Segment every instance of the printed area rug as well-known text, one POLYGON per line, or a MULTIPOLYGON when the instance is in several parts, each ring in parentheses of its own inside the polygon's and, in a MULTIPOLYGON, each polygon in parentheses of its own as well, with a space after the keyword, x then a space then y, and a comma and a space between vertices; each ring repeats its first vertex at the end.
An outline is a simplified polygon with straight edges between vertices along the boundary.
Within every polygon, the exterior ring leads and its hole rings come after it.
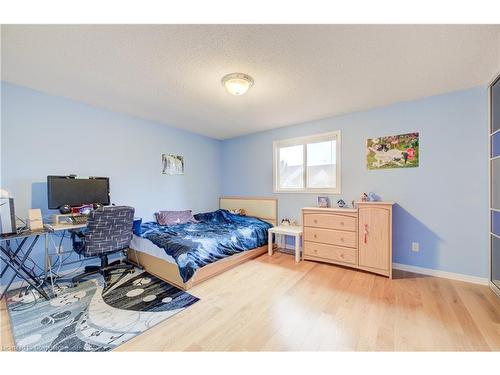
POLYGON ((34 292, 19 296, 19 291, 10 292, 7 302, 14 339, 17 351, 107 351, 111 350, 197 302, 199 299, 143 271, 137 270, 132 274, 122 274, 114 277, 107 289, 103 290, 102 277, 98 276, 81 283, 76 287, 60 287, 57 297, 47 301, 34 292))

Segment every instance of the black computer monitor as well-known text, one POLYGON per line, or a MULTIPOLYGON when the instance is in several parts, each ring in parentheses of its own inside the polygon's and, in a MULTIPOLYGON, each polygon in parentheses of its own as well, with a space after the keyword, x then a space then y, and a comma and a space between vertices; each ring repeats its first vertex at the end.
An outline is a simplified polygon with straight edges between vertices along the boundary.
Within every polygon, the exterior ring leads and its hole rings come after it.
POLYGON ((49 209, 57 209, 64 205, 77 206, 85 204, 95 204, 110 205, 109 178, 105 177, 90 177, 82 178, 71 176, 47 176, 48 205, 49 209))

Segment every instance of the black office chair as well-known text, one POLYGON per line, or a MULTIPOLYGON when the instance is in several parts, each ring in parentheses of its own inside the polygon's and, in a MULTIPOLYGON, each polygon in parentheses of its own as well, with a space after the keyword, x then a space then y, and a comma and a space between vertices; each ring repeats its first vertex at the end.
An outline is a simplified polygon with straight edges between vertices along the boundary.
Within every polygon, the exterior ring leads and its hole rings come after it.
POLYGON ((108 264, 108 254, 120 251, 125 251, 129 247, 132 237, 133 220, 134 216, 134 208, 126 206, 108 206, 92 211, 89 216, 86 229, 82 232, 72 232, 71 236, 74 250, 85 257, 99 256, 101 260, 101 266, 87 266, 84 273, 74 277, 72 280, 74 286, 77 286, 80 280, 94 274, 100 274, 104 277, 105 287, 109 283, 111 276, 111 271, 120 269, 133 272, 135 267, 131 264, 122 263, 119 261, 108 264))

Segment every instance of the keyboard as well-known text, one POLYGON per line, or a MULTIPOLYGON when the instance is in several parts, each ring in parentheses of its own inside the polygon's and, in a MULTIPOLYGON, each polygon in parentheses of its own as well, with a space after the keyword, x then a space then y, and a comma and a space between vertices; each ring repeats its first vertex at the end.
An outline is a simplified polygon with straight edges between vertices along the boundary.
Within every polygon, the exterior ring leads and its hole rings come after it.
POLYGON ((73 225, 80 225, 87 224, 88 216, 86 215, 81 214, 77 215, 74 215, 70 216, 71 222, 72 220, 73 225))

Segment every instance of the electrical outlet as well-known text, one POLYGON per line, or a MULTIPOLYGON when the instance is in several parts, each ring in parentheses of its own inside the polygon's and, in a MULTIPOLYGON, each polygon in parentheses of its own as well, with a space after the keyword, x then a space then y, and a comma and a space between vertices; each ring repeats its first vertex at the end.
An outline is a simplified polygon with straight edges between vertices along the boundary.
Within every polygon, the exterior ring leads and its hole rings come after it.
POLYGON ((412 245, 412 251, 415 252, 419 252, 419 243, 417 242, 413 242, 412 245))

